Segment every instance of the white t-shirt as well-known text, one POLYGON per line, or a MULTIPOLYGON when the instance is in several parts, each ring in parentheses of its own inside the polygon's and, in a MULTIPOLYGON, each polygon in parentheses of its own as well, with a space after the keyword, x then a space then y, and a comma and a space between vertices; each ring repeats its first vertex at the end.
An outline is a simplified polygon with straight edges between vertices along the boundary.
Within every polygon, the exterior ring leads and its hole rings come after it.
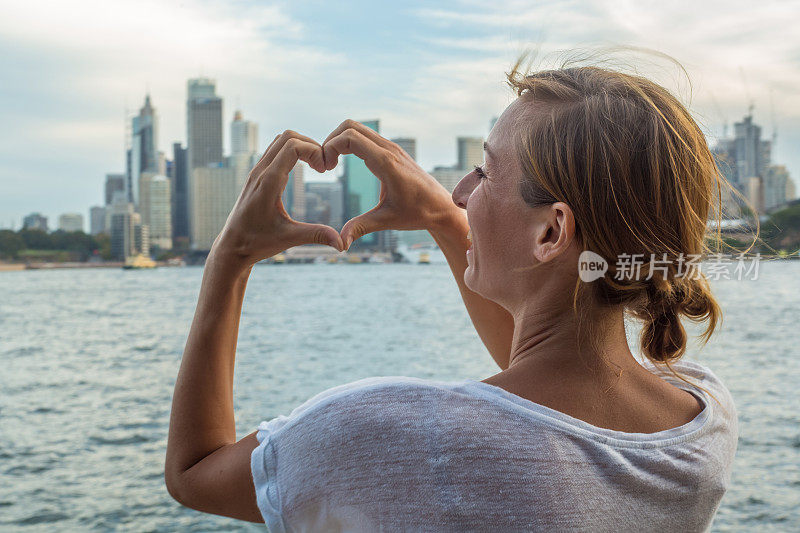
POLYGON ((449 382, 406 377, 379 377, 365 379, 324 391, 286 415, 260 424, 256 435, 260 445, 252 452, 251 465, 258 505, 270 531, 495 531, 700 531, 708 529, 728 484, 737 442, 737 418, 732 398, 723 384, 703 365, 680 361, 672 367, 713 394, 719 404, 706 393, 646 364, 647 368, 698 397, 706 407, 686 425, 655 433, 628 433, 599 428, 475 379, 449 382))

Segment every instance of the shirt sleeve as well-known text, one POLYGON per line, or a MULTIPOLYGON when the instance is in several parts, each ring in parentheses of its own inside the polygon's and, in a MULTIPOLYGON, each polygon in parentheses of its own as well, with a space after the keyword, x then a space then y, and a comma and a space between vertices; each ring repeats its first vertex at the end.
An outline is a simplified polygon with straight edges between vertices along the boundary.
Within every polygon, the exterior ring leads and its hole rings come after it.
POLYGON ((328 451, 347 449, 349 441, 353 436, 347 420, 352 416, 364 416, 365 406, 358 399, 361 394, 391 380, 384 378, 368 378, 321 392, 293 410, 288 416, 282 415, 259 424, 256 435, 259 444, 251 454, 251 469, 256 495, 257 504, 270 533, 284 532, 289 529, 286 522, 287 506, 292 507, 298 499, 298 491, 311 490, 318 483, 324 483, 341 468, 344 457, 338 454, 332 456, 328 451))

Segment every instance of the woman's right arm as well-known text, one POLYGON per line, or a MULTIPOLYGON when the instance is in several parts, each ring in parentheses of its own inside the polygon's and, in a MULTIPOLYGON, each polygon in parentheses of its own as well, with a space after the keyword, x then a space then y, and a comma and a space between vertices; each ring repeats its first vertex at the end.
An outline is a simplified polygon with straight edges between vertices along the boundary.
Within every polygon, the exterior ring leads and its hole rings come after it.
POLYGON ((328 136, 322 146, 327 170, 334 169, 340 154, 353 154, 364 160, 371 172, 381 180, 380 202, 373 209, 348 221, 342 229, 341 235, 346 248, 355 240, 368 233, 384 230, 428 230, 446 257, 472 322, 482 341, 501 369, 508 368, 513 332, 513 319, 505 309, 467 288, 464 282, 464 272, 467 266, 466 251, 470 245, 467 236, 469 229, 465 211, 455 205, 449 192, 437 181, 418 166, 415 161, 398 146, 364 125, 353 120, 346 120, 328 136))

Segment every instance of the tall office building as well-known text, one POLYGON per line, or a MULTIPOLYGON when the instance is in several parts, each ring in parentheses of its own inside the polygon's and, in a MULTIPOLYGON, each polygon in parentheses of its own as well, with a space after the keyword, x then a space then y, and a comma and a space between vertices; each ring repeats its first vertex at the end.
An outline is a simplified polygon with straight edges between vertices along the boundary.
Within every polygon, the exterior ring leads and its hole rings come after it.
MULTIPOLYGON (((343 193, 346 219, 350 219, 373 208, 378 202, 380 190, 380 182, 367 167, 365 162, 353 154, 346 154, 344 158, 344 171, 341 178, 343 185, 343 193)), ((354 244, 359 247, 370 248, 380 248, 384 240, 377 232, 363 236, 354 244)), ((368 120, 361 123, 380 134, 379 120, 368 120)))
POLYGON ((106 219, 106 206, 92 206, 90 209, 90 235, 96 235, 107 232, 105 223, 106 219))
POLYGON ((224 226, 228 216, 238 197, 235 185, 235 174, 234 169, 221 166, 197 168, 192 170, 192 177, 190 185, 190 195, 193 199, 190 225, 192 250, 210 250, 212 244, 224 226))
MULTIPOLYGON (((218 169, 224 161, 223 152, 223 140, 222 99, 215 95, 215 80, 207 78, 188 79, 187 86, 187 169, 189 182, 188 191, 188 215, 190 240, 193 249, 206 250, 211 248, 207 238, 210 233, 218 233, 222 226, 217 227, 219 221, 215 218, 208 220, 202 219, 206 214, 218 212, 210 207, 225 204, 231 191, 225 191, 223 199, 210 200, 195 195, 195 192, 207 190, 212 184, 208 179, 209 172, 199 174, 205 181, 201 184, 195 184, 195 169, 203 169, 211 166, 218 169), (202 228, 194 229, 194 223, 200 224, 202 228), (195 242, 194 236, 200 237, 201 241, 195 242)), ((211 172, 215 177, 210 180, 217 181, 219 170, 211 172)), ((233 191, 234 184, 228 184, 233 191)), ((215 184, 214 190, 218 189, 215 184)))
POLYGON ((460 169, 471 169, 476 165, 481 166, 484 161, 484 148, 483 150, 484 139, 477 137, 457 137, 457 155, 458 153, 457 166, 460 169))
POLYGON ((216 164, 223 161, 222 107, 222 99, 215 95, 215 81, 207 78, 188 79, 187 86, 187 137, 189 169, 204 167, 210 164, 216 164))
POLYGON ((58 218, 58 229, 67 232, 84 231, 84 218, 82 214, 78 213, 66 213, 60 215, 58 218))
POLYGON ((122 260, 141 253, 145 255, 149 255, 149 242, 148 227, 141 224, 141 216, 135 212, 134 205, 127 201, 127 194, 114 196, 108 215, 108 224, 110 237, 111 253, 112 257, 117 260, 122 260))
MULTIPOLYGON (((742 121, 734 124, 734 137, 720 139, 712 152, 721 173, 751 204, 757 211, 761 212, 774 206, 774 201, 785 195, 785 181, 769 179, 768 173, 771 163, 772 141, 761 139, 761 127, 753 123, 752 108, 750 113, 744 117, 742 121), (783 191, 776 191, 774 187, 780 187, 783 191)), ((734 211, 742 203, 739 198, 730 195, 725 199, 727 211, 734 211)))
POLYGON ((108 173, 106 177, 104 188, 105 206, 111 206, 115 191, 126 191, 126 174, 114 173, 108 173))
POLYGON ((231 153, 234 154, 246 153, 250 154, 258 152, 258 127, 255 122, 244 120, 241 111, 237 110, 234 115, 234 118, 231 124, 231 153))
POLYGON ((39 213, 32 213, 24 217, 23 222, 23 229, 29 229, 38 230, 46 232, 48 231, 48 221, 47 217, 42 215, 39 213))
POLYGON ((416 138, 395 138, 390 140, 395 143, 401 147, 404 151, 410 155, 412 159, 416 160, 416 138))
POLYGON ((142 224, 148 227, 150 244, 163 249, 172 249, 172 234, 170 181, 166 176, 149 172, 143 172, 140 177, 139 183, 140 197, 139 212, 142 219, 142 224))
POLYGON ((128 177, 129 200, 138 206, 139 200, 139 178, 142 172, 158 172, 160 160, 158 149, 158 128, 156 112, 151 103, 149 93, 145 98, 145 102, 138 115, 132 118, 132 142, 130 150, 130 171, 128 177))
POLYGON ((189 232, 189 209, 188 198, 189 192, 188 188, 189 174, 187 153, 187 149, 182 147, 181 143, 173 143, 173 160, 172 183, 172 192, 171 196, 172 204, 172 213, 173 245, 176 246, 181 242, 188 246, 189 232))
POLYGON ((317 223, 327 224, 338 230, 344 225, 344 218, 342 187, 342 182, 335 181, 333 182, 309 182, 305 184, 306 190, 306 221, 317 223))
POLYGON ((463 169, 454 167, 436 166, 430 173, 434 178, 448 190, 451 194, 458 183, 471 169, 463 169))
POLYGON ((172 235, 171 192, 171 187, 169 179, 163 175, 156 175, 151 178, 149 185, 149 198, 148 223, 150 244, 165 250, 173 249, 172 235))
POLYGON ((237 195, 241 190, 250 172, 259 159, 257 133, 258 131, 257 124, 253 122, 244 120, 241 111, 236 111, 234 118, 231 124, 231 143, 232 153, 227 159, 227 166, 234 169, 236 176, 236 185, 237 195))
POLYGON ((298 221, 305 221, 306 215, 305 195, 304 172, 304 168, 302 163, 298 161, 289 174, 287 183, 282 195, 282 201, 286 210, 292 218, 298 221))

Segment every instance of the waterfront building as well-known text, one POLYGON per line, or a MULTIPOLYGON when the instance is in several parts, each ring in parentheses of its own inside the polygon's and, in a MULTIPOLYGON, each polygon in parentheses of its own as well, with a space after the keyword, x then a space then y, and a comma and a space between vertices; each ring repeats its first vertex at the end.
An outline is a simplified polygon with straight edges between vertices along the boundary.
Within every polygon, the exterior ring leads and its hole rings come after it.
POLYGON ((222 103, 222 99, 215 95, 215 80, 207 78, 188 79, 187 86, 187 142, 189 169, 193 169, 223 162, 222 103))
POLYGON ((137 206, 140 200, 139 183, 139 178, 142 172, 159 172, 160 160, 158 149, 158 126, 156 113, 148 93, 145 98, 145 102, 138 115, 132 118, 132 143, 130 149, 130 172, 128 176, 128 190, 129 200, 137 206))
POLYGON ((104 190, 105 206, 111 206, 114 194, 116 191, 126 191, 126 174, 120 173, 107 173, 105 179, 104 190))
POLYGON ((282 199, 284 206, 291 217, 298 221, 305 221, 306 217, 305 191, 304 178, 304 167, 302 162, 298 161, 289 174, 287 183, 282 195, 282 199))
POLYGON ((180 241, 188 244, 189 234, 189 210, 188 199, 189 193, 188 189, 189 171, 188 166, 187 149, 182 146, 179 142, 173 143, 173 159, 171 201, 172 201, 172 229, 173 245, 180 241))
POLYGON ((78 213, 65 213, 58 216, 58 229, 67 232, 84 231, 84 218, 82 214, 78 213))
POLYGON ((48 231, 48 220, 46 216, 44 216, 37 212, 38 213, 32 213, 28 215, 23 218, 23 229, 31 229, 38 230, 46 232, 48 231))

